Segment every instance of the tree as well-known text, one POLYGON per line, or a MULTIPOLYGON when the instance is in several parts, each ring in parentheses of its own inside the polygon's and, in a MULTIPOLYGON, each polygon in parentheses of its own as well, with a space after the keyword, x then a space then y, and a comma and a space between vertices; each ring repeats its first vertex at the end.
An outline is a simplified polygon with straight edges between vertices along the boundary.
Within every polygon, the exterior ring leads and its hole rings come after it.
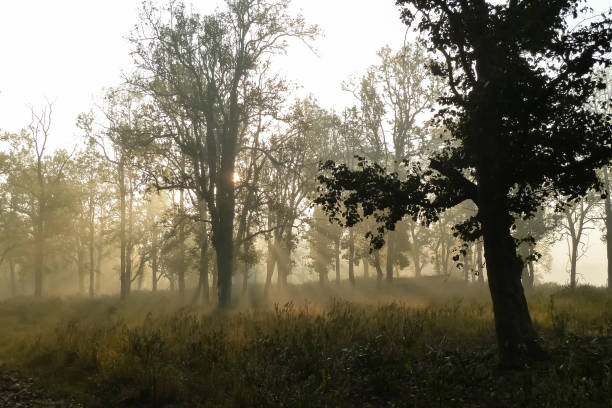
POLYGON ((512 0, 505 4, 490 4, 483 0, 469 2, 461 0, 398 0, 403 20, 427 36, 428 46, 439 58, 430 65, 434 74, 445 77, 450 91, 438 101, 442 106, 437 115, 452 136, 442 149, 430 155, 427 162, 406 162, 406 177, 387 173, 383 166, 363 160, 359 171, 351 171, 345 166, 326 162, 320 180, 328 188, 317 201, 325 206, 333 217, 351 225, 361 220, 360 211, 384 222, 375 235, 374 244, 381 245, 384 231, 390 229, 405 215, 428 222, 436 221, 442 211, 470 199, 478 206, 478 214, 455 226, 461 238, 470 241, 483 237, 489 284, 492 299, 501 364, 508 367, 522 366, 524 361, 546 357, 532 324, 521 282, 523 262, 517 255, 516 243, 510 232, 516 217, 529 218, 551 197, 564 196, 573 200, 586 194, 589 189, 600 187, 595 170, 612 160, 612 126, 604 116, 585 107, 585 103, 602 83, 592 74, 597 64, 610 65, 611 17, 603 16, 570 30, 567 18, 584 13, 578 0, 547 2, 525 2, 512 0), (346 210, 339 214, 341 200, 346 210))
MULTIPOLYGON (((612 183, 609 176, 610 168, 609 164, 603 167, 600 172, 600 177, 604 190, 606 193, 603 202, 603 209, 601 214, 601 218, 607 252, 607 267, 608 289, 612 291, 612 200, 611 196, 612 192, 612 183)), ((608 116, 608 120, 612 120, 612 69, 598 71, 605 86, 596 93, 589 103, 589 107, 595 111, 608 116)))
POLYGON ((184 136, 179 145, 181 151, 193 164, 197 182, 196 192, 207 205, 212 229, 212 241, 217 257, 219 307, 226 307, 230 304, 233 263, 235 200, 235 182, 236 159, 241 147, 242 135, 251 123, 253 109, 262 106, 262 100, 273 94, 277 81, 270 77, 262 93, 255 76, 265 70, 271 56, 286 51, 288 37, 310 39, 317 33, 316 27, 308 27, 301 17, 289 16, 289 1, 247 0, 228 0, 224 11, 205 16, 187 11, 183 4, 170 3, 165 16, 149 3, 143 9, 140 27, 133 37, 137 65, 146 76, 141 79, 142 87, 155 97, 172 101, 184 111, 189 123, 189 133, 184 136))
POLYGON ((27 129, 18 134, 4 134, 3 140, 9 143, 9 156, 7 160, 7 177, 6 184, 11 200, 11 208, 27 220, 31 245, 31 254, 35 296, 42 296, 43 292, 44 271, 47 267, 46 260, 49 250, 50 238, 67 233, 67 220, 71 217, 65 214, 72 210, 73 198, 66 180, 66 168, 70 161, 70 155, 63 149, 50 154, 48 150, 48 143, 51 133, 52 105, 49 104, 39 112, 31 111, 32 120, 27 129))
POLYGON ((95 143, 106 161, 105 165, 110 173, 108 182, 115 186, 116 200, 118 209, 119 221, 118 235, 120 255, 120 278, 121 298, 125 299, 131 292, 134 240, 134 205, 140 190, 143 186, 143 181, 136 162, 137 157, 142 150, 141 141, 148 125, 148 115, 142 102, 142 96, 130 88, 108 89, 104 97, 104 105, 100 111, 106 120, 105 126, 101 132, 94 132, 91 128, 93 120, 90 115, 81 115, 77 123, 85 133, 86 137, 91 143, 95 143))
POLYGON ((570 287, 575 288, 577 284, 577 262, 583 256, 586 251, 586 243, 583 242, 585 231, 593 228, 589 226, 594 220, 594 216, 593 211, 600 198, 596 193, 591 192, 583 198, 574 202, 564 209, 561 225, 563 233, 567 240, 570 266, 570 287))
POLYGON ((320 284, 323 285, 329 281, 328 272, 334 261, 335 253, 335 240, 337 233, 338 227, 330 223, 321 207, 316 206, 309 224, 309 228, 306 234, 309 246, 309 254, 311 261, 311 267, 318 276, 320 284))
MULTIPOLYGON (((362 138, 369 142, 370 152, 352 152, 350 159, 356 154, 360 154, 379 162, 383 160, 395 173, 399 170, 401 162, 407 158, 424 153, 430 144, 430 133, 424 124, 423 117, 430 113, 443 89, 442 82, 428 71, 427 64, 429 59, 424 48, 419 44, 406 43, 396 54, 388 47, 384 47, 377 52, 380 63, 369 68, 367 74, 362 77, 358 88, 352 84, 344 84, 345 89, 351 90, 360 103, 364 134, 362 138)), ((400 254, 394 238, 396 234, 388 234, 386 238, 386 272, 387 280, 391 281, 393 276, 393 268, 400 254)))
POLYGON ((604 201, 604 213, 602 217, 604 221, 603 223, 605 230, 605 238, 607 253, 607 267, 608 289, 612 291, 612 200, 610 196, 612 193, 612 183, 610 180, 609 172, 607 166, 602 169, 602 181, 606 194, 604 201))
POLYGON ((523 262, 523 267, 522 282, 524 287, 529 288, 533 288, 535 281, 535 273, 536 269, 535 264, 545 252, 548 252, 554 241, 554 232, 558 229, 560 214, 550 211, 547 207, 535 213, 530 219, 519 219, 515 220, 515 229, 513 235, 518 241, 517 251, 523 262))

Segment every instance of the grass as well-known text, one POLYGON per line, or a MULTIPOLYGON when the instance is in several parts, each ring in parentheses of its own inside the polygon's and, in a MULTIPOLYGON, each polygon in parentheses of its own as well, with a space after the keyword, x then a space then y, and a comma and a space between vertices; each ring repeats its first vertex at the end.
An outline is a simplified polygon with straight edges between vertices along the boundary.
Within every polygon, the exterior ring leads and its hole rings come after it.
POLYGON ((222 313, 202 306, 185 305, 171 293, 137 293, 123 303, 113 296, 91 300, 82 298, 16 299, 0 303, 0 359, 41 379, 54 393, 71 395, 92 407, 519 407, 612 407, 612 298, 602 289, 583 287, 573 291, 553 286, 541 287, 528 296, 535 325, 552 357, 550 361, 518 372, 498 371, 492 314, 487 290, 460 282, 405 279, 390 287, 377 287, 375 282, 358 282, 357 288, 331 284, 324 292, 316 285, 295 286, 264 303, 257 288, 231 311, 222 313))

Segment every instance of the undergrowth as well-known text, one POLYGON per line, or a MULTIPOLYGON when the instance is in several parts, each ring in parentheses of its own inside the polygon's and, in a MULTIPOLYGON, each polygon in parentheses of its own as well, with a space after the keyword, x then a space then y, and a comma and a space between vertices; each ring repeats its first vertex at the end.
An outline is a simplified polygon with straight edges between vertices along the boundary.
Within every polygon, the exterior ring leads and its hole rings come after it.
MULTIPOLYGON (((124 303, 113 297, 90 300, 78 298, 41 300, 17 299, 0 303, 0 360, 35 375, 56 393, 70 394, 92 407, 526 407, 612 407, 612 299, 603 289, 581 288, 572 291, 556 287, 543 287, 528 295, 533 321, 551 355, 551 360, 520 371, 498 370, 491 306, 484 289, 465 286, 462 298, 447 296, 430 297, 429 302, 393 288, 395 300, 376 300, 376 287, 371 288, 375 300, 369 303, 360 298, 349 301, 340 298, 305 300, 294 293, 280 295, 268 303, 259 300, 223 313, 211 308, 184 304, 171 294, 137 294, 124 303)), ((348 293, 349 288, 336 289, 348 293)))

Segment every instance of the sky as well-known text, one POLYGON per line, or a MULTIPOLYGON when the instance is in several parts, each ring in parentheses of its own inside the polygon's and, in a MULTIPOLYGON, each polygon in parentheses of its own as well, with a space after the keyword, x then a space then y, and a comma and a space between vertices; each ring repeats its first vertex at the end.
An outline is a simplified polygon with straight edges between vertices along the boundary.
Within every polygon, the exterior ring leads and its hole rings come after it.
MULTIPOLYGON (((80 138, 75 122, 78 114, 90 110, 103 93, 103 89, 120 84, 123 73, 130 73, 132 61, 128 36, 138 19, 141 0, 28 0, 12 1, 0 1, 0 130, 16 132, 27 126, 30 120, 30 105, 36 110, 44 106, 47 100, 53 104, 51 147, 72 148, 80 138)), ((342 81, 363 74, 367 67, 377 62, 376 51, 386 44, 397 50, 412 34, 400 21, 394 0, 293 0, 293 6, 303 14, 307 22, 318 25, 325 34, 313 44, 316 54, 301 43, 292 44, 286 57, 281 58, 284 75, 302 87, 300 93, 314 95, 324 107, 340 110, 351 102, 351 96, 340 89, 342 81)), ((581 281, 601 285, 605 284, 605 251, 598 231, 590 235, 590 249, 578 266, 584 272, 581 281)), ((553 259, 553 274, 544 276, 544 279, 563 283, 567 282, 565 244, 560 243, 555 249, 553 259)), ((205 13, 213 10, 222 1, 216 0, 191 1, 195 9, 205 13)), ((586 3, 597 11, 605 10, 609 5, 608 0, 590 0, 586 3)))

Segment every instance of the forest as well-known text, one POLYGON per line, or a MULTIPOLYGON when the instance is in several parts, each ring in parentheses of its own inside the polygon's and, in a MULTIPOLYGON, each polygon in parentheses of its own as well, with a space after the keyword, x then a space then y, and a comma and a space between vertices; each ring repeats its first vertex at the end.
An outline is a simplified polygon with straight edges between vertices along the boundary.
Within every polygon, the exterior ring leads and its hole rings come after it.
MULTIPOLYGON (((118 84, 110 84, 74 119, 75 135, 70 148, 56 148, 55 102, 29 106, 30 121, 19 131, 3 130, 0 115, 0 407, 595 407, 612 406, 612 8, 597 14, 588 1, 390 0, 409 33, 399 49, 381 43, 374 64, 337 84, 351 102, 332 110, 283 74, 281 58, 289 58, 296 44, 314 52, 325 31, 296 12, 290 0, 226 0, 210 14, 178 1, 143 2, 129 34, 131 69, 118 84), (607 254, 587 273, 600 275, 604 286, 590 284, 580 263, 596 243, 607 254)), ((343 20, 346 30, 360 29, 343 20)))

